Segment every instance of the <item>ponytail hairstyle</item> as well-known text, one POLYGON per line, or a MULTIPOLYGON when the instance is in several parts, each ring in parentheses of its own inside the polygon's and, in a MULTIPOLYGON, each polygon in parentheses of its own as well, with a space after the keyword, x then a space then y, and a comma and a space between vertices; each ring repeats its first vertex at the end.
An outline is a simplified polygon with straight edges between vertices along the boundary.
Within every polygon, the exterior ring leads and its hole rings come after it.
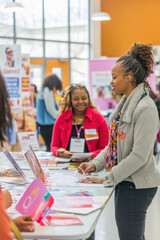
POLYGON ((72 94, 75 89, 84 89, 86 92, 88 96, 89 103, 88 106, 92 108, 96 108, 93 104, 90 97, 89 93, 85 85, 81 84, 72 84, 68 86, 65 90, 65 91, 60 107, 59 111, 60 113, 64 112, 64 111, 72 108, 72 104, 71 99, 72 94))
POLYGON ((10 107, 8 100, 8 93, 5 84, 4 80, 1 73, 0 74, 0 142, 3 146, 3 141, 6 141, 5 136, 7 133, 8 129, 12 127, 12 117, 10 107))
POLYGON ((131 74, 133 78, 133 84, 139 85, 141 83, 145 83, 145 86, 149 88, 150 88, 148 83, 147 80, 147 79, 152 72, 153 74, 153 70, 152 70, 154 62, 153 61, 152 45, 151 44, 135 43, 134 43, 126 55, 121 56, 117 61, 117 63, 121 61, 122 65, 125 75, 131 74))

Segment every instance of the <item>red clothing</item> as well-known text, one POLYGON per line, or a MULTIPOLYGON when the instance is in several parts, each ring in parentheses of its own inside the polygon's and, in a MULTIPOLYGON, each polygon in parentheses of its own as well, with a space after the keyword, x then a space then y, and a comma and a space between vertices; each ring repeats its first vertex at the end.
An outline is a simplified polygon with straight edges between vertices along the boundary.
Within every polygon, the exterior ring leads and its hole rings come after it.
POLYGON ((13 238, 11 234, 11 228, 10 219, 7 214, 5 208, 4 204, 3 197, 1 189, 1 185, 0 188, 0 217, 1 221, 0 228, 0 239, 3 240, 13 240, 13 238))
MULTIPOLYGON (((94 157, 102 150, 108 145, 109 137, 109 129, 106 121, 104 117, 95 109, 88 107, 87 107, 84 118, 83 127, 85 139, 89 150, 89 152, 93 153, 93 157, 94 157), (98 134, 98 135, 97 139, 89 139, 85 132, 86 129, 95 129, 98 134)), ((53 129, 53 132, 51 146, 51 150, 54 155, 58 156, 58 152, 59 148, 63 148, 66 149, 69 141, 72 129, 73 117, 73 113, 70 109, 60 114, 60 115, 55 122, 53 129)), ((91 135, 90 138, 92 137, 91 135)))

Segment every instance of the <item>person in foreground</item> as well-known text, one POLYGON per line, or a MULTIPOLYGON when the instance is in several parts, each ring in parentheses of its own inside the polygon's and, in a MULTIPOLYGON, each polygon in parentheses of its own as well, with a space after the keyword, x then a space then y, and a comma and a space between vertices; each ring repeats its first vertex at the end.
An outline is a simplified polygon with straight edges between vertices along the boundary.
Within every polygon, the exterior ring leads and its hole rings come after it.
POLYGON ((108 148, 107 147, 90 163, 82 163, 79 167, 79 172, 84 173, 95 171, 103 170, 106 160, 106 168, 110 170, 104 178, 93 178, 81 180, 81 182, 86 182, 90 181, 98 183, 104 183, 104 186, 115 185, 115 216, 120 240, 144 240, 145 222, 147 210, 153 199, 157 191, 157 186, 160 185, 160 174, 154 163, 153 151, 159 127, 158 113, 155 104, 151 98, 149 97, 147 88, 149 87, 146 79, 152 72, 153 61, 152 46, 148 44, 135 43, 127 53, 127 54, 119 58, 112 70, 112 80, 111 82, 113 95, 124 94, 119 104, 111 115, 111 119, 110 140, 108 148))
POLYGON ((51 150, 54 155, 61 157, 67 158, 71 157, 71 152, 81 152, 85 153, 89 152, 93 155, 88 158, 80 159, 74 159, 74 161, 89 161, 93 157, 94 157, 108 144, 109 138, 109 131, 107 123, 105 119, 95 108, 90 98, 89 93, 85 86, 81 84, 73 84, 68 86, 66 90, 60 106, 60 114, 56 121, 54 125, 51 146, 51 150))
MULTIPOLYGON (((5 141, 6 129, 12 127, 12 118, 9 103, 7 99, 8 99, 8 95, 4 80, 0 72, 0 103, 1 101, 0 110, 0 144, 3 145, 3 141, 5 141)), ((1 189, 1 185, 0 188, 0 217, 1 221, 0 228, 0 239, 3 240, 10 240, 14 238, 11 234, 11 224, 10 222, 11 220, 7 214, 5 210, 7 208, 11 206, 12 202, 11 196, 9 192, 7 191, 2 192, 1 189)), ((14 223, 16 224, 20 231, 34 231, 34 227, 33 222, 30 216, 20 216, 20 217, 13 219, 14 223)))

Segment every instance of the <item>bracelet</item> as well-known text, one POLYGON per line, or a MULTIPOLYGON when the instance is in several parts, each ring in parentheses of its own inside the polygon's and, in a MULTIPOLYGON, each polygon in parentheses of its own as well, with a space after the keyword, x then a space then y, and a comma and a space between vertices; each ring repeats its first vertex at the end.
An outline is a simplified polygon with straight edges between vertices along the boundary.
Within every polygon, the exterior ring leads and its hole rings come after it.
POLYGON ((61 147, 58 151, 59 153, 63 153, 66 149, 62 148, 61 147))

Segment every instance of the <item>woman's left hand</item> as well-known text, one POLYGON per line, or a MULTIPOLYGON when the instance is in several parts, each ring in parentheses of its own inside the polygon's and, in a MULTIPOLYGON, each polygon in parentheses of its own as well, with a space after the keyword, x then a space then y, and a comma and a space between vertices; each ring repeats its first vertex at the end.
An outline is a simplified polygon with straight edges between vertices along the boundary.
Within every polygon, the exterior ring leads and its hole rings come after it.
POLYGON ((93 177, 94 178, 90 177, 92 178, 87 178, 79 180, 78 182, 80 183, 91 182, 95 183, 99 183, 99 184, 104 182, 104 179, 103 178, 93 177))
POLYGON ((30 217, 32 216, 28 216, 24 215, 19 217, 18 217, 14 219, 12 219, 17 226, 20 231, 30 232, 34 232, 35 229, 32 218, 30 217))

